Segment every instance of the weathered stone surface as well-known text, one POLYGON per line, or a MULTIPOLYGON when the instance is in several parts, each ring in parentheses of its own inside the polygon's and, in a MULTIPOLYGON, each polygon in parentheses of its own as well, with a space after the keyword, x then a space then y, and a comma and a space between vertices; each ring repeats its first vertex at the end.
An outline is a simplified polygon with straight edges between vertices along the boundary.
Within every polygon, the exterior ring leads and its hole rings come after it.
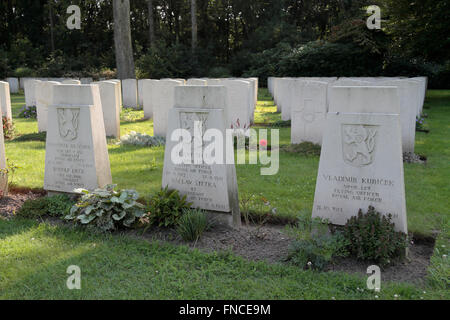
POLYGON ((105 130, 102 113, 99 87, 95 85, 60 85, 54 87, 51 107, 49 105, 47 138, 46 145, 46 159, 44 189, 50 191, 72 193, 74 189, 81 188, 92 190, 112 183, 111 173, 106 140, 105 130))
POLYGON ((0 81, 0 106, 2 114, 5 117, 9 120, 12 120, 11 102, 10 93, 10 87, 8 82, 4 82, 0 81))
POLYGON ((126 79, 122 81, 122 91, 123 107, 128 108, 132 108, 136 109, 138 106, 138 97, 137 80, 135 79, 126 79))
POLYGON ((60 83, 55 81, 47 81, 43 82, 37 82, 35 86, 36 96, 36 107, 38 126, 38 132, 46 132, 48 124, 48 107, 51 103, 51 100, 53 96, 53 89, 55 85, 60 85, 60 83))
POLYGON ((167 129, 168 122, 169 112, 174 106, 175 87, 184 85, 184 83, 180 81, 172 80, 161 80, 154 83, 154 90, 152 90, 154 104, 153 105, 154 134, 156 136, 166 137, 167 129))
POLYGON ((322 136, 325 124, 327 112, 327 97, 328 83, 324 82, 296 80, 297 88, 295 89, 296 95, 292 104, 291 125, 291 144, 298 144, 304 142, 309 142, 320 145, 322 144, 322 136))
MULTIPOLYGON (((232 212, 234 226, 238 227, 241 225, 236 174, 234 165, 226 165, 225 159, 221 159, 219 163, 208 164, 204 161, 194 162, 194 154, 203 154, 210 143, 206 142, 201 146, 195 146, 194 139, 204 138, 207 129, 217 129, 225 141, 227 95, 225 86, 176 86, 175 91, 175 107, 170 110, 169 127, 167 132, 163 179, 163 187, 167 186, 171 189, 179 190, 181 194, 186 195, 188 200, 193 203, 193 207, 208 210, 222 212, 232 212), (179 145, 179 141, 172 141, 172 133, 177 129, 186 129, 192 136, 192 140, 187 142, 191 150, 190 164, 176 164, 173 160, 172 154, 175 146, 179 145), (199 132, 200 137, 194 138, 194 132, 199 132)), ((218 148, 223 148, 222 153, 224 158, 226 154, 226 143, 221 146, 217 145, 218 148)))
POLYGON ((328 219, 332 224, 344 225, 350 217, 357 215, 359 209, 367 210, 370 205, 383 214, 391 214, 397 230, 407 233, 407 226, 401 139, 401 132, 399 115, 400 105, 396 87, 334 87, 332 91, 332 96, 330 102, 330 111, 327 116, 313 208, 313 216, 328 219))
POLYGON ((96 82, 92 83, 98 85, 100 93, 102 109, 103 117, 105 128, 106 136, 109 137, 120 138, 120 100, 119 102, 120 94, 120 87, 117 82, 109 81, 103 81, 101 82, 96 82))

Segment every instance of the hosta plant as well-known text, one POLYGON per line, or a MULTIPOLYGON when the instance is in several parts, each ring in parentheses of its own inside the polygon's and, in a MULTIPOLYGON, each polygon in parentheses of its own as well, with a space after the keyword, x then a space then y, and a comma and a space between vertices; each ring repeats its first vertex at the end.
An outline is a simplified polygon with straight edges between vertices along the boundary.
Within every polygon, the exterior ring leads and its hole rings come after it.
POLYGON ((64 219, 75 221, 83 225, 90 225, 102 231, 112 231, 122 227, 131 227, 136 220, 144 216, 145 211, 143 205, 137 202, 139 195, 135 190, 123 190, 115 191, 115 185, 109 185, 102 189, 97 189, 91 192, 86 190, 77 190, 83 194, 79 201, 71 208, 70 213, 64 219))

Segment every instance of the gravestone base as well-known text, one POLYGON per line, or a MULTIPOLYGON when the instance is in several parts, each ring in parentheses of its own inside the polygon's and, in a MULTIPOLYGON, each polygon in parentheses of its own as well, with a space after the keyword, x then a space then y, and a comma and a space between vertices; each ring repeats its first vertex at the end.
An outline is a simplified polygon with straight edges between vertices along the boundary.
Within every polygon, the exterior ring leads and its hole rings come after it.
POLYGON ((206 213, 208 220, 209 221, 213 222, 215 227, 234 228, 233 221, 233 216, 230 214, 219 212, 211 211, 207 211, 206 213))

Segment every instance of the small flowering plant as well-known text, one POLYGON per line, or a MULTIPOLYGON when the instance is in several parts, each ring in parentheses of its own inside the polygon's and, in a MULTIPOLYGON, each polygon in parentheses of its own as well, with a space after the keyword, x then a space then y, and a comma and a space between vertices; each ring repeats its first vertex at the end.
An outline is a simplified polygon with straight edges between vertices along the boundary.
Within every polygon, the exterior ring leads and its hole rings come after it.
POLYGON ((2 117, 2 121, 4 138, 7 140, 10 140, 14 138, 16 134, 15 127, 13 122, 12 119, 8 119, 7 117, 2 117))
POLYGON ((22 118, 36 119, 37 117, 37 111, 36 106, 28 106, 30 107, 24 106, 20 111, 19 117, 22 118))
POLYGON ((416 131, 424 130, 425 129, 424 126, 425 121, 423 116, 418 116, 416 119, 416 131))

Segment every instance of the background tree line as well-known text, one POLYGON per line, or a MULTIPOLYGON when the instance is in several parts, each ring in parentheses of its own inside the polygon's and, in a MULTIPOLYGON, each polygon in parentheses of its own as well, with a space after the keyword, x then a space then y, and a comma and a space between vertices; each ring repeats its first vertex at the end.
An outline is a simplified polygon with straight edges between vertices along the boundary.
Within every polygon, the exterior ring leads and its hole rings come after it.
POLYGON ((0 76, 64 76, 79 75, 99 77, 115 77, 120 55, 131 56, 130 64, 137 77, 156 78, 166 77, 223 76, 258 76, 264 81, 267 76, 328 76, 429 75, 433 87, 450 87, 450 1, 443 0, 176 0, 5 0, 0 2, 0 76), (114 21, 124 17, 129 18, 131 39, 129 51, 122 52, 126 45, 114 46, 124 39, 123 35, 115 39, 114 21), (382 30, 369 30, 366 26, 366 5, 377 4, 382 8, 382 30), (68 30, 66 26, 68 5, 80 5, 82 19, 81 30, 68 30), (118 9, 115 15, 113 3, 118 9))

